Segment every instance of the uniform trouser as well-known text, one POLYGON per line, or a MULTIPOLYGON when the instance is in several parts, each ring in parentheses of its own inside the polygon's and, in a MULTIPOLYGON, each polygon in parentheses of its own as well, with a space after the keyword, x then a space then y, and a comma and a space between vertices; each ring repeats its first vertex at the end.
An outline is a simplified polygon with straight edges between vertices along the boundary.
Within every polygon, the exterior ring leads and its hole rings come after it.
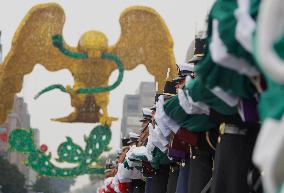
POLYGON ((190 171, 189 160, 189 158, 188 158, 185 163, 185 164, 184 168, 182 165, 180 168, 177 184, 176 191, 176 193, 188 193, 188 184, 187 186, 190 171))
POLYGON ((151 191, 152 177, 150 177, 146 179, 145 189, 145 193, 150 193, 151 191))
POLYGON ((152 178, 151 191, 150 193, 166 193, 167 191, 167 185, 168 181, 169 173, 170 166, 168 165, 160 165, 160 167, 159 169, 152 178))
POLYGON ((254 128, 248 128, 246 135, 229 134, 225 134, 221 136, 221 142, 217 146, 214 163, 213 179, 210 193, 248 193, 249 189, 247 181, 247 177, 248 173, 253 167, 251 158, 254 145, 259 129, 256 127, 254 128))
POLYGON ((213 160, 213 156, 211 152, 202 150, 195 150, 190 160, 190 169, 188 183, 188 193, 200 193, 212 177, 213 160))
POLYGON ((142 180, 132 180, 132 192, 135 193, 144 193, 145 191, 145 182, 142 180))
POLYGON ((167 187, 167 193, 176 193, 177 179, 178 181, 179 171, 179 167, 171 167, 170 169, 168 182, 167 187))

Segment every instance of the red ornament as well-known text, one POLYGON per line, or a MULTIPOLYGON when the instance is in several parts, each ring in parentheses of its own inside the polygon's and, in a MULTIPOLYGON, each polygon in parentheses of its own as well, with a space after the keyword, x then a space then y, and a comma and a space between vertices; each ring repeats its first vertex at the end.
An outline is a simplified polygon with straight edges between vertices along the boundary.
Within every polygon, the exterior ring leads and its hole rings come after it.
POLYGON ((8 137, 7 133, 0 133, 0 140, 4 142, 7 142, 8 138, 8 137))
POLYGON ((43 152, 46 152, 48 149, 47 145, 44 144, 40 146, 40 150, 43 152))

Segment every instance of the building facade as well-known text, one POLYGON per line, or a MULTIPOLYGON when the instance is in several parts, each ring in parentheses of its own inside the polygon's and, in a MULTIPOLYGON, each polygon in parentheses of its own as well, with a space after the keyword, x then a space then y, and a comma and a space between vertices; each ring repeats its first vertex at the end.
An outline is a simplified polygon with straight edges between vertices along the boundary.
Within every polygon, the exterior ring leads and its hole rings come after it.
POLYGON ((155 83, 153 82, 142 82, 139 86, 137 93, 134 95, 125 95, 123 103, 123 115, 121 123, 121 138, 128 137, 128 133, 132 131, 137 133, 140 128, 141 124, 139 121, 142 117, 142 113, 141 109, 145 107, 152 107, 154 103, 155 94, 156 92, 155 87, 155 83))
MULTIPOLYGON (((31 127, 30 124, 30 116, 27 109, 27 105, 21 97, 15 97, 13 108, 11 112, 8 116, 6 121, 4 124, 0 125, 0 130, 8 133, 12 131, 13 129, 17 128, 21 128, 28 129, 31 127)), ((0 155, 5 157, 10 163, 14 164, 18 167, 20 172, 24 174, 26 181, 27 185, 32 185, 36 180, 37 175, 34 171, 24 165, 25 159, 26 161, 26 156, 23 154, 16 152, 12 151, 8 151, 8 146, 7 142, 2 141, 0 144, 0 155)), ((34 133, 34 139, 36 144, 39 145, 39 130, 35 129, 33 129, 34 133)))

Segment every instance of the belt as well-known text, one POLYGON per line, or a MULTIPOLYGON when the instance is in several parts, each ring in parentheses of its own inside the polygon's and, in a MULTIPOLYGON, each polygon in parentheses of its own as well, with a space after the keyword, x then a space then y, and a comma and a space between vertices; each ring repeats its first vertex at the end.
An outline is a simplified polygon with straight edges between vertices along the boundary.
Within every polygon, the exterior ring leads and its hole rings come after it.
POLYGON ((229 134, 242 135, 246 135, 247 129, 242 129, 235 125, 231 124, 226 124, 222 123, 220 126, 220 134, 229 134))
POLYGON ((242 135, 246 135, 247 130, 245 129, 240 129, 238 126, 234 125, 229 124, 225 125, 225 128, 224 133, 229 134, 242 135))
POLYGON ((237 126, 233 124, 228 124, 222 123, 219 128, 219 130, 220 134, 218 139, 218 143, 220 143, 221 139, 220 135, 221 137, 224 134, 241 135, 246 135, 247 131, 247 129, 242 129, 237 126))

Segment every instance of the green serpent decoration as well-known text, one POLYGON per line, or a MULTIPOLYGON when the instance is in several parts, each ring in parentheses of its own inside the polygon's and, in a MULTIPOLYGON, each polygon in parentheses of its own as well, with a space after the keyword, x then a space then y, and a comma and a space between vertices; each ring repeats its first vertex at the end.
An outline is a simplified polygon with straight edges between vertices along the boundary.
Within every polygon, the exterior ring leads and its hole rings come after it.
POLYGON ((68 50, 65 47, 64 49, 63 39, 62 35, 58 34, 52 36, 52 40, 54 47, 58 48, 63 54, 72 58, 79 59, 87 59, 88 57, 88 55, 83 53, 78 53, 72 52, 68 50))
POLYGON ((111 133, 110 129, 107 125, 103 126, 99 125, 92 130, 88 137, 84 136, 84 140, 86 143, 85 149, 74 143, 70 137, 67 137, 67 139, 64 143, 60 144, 57 150, 58 157, 57 161, 67 163, 76 164, 76 167, 70 168, 61 168, 54 165, 51 161, 51 153, 47 154, 40 150, 36 148, 33 138, 33 131, 31 130, 15 129, 10 133, 8 142, 12 151, 13 150, 23 153, 27 155, 26 165, 34 169, 38 174, 42 176, 59 177, 70 177, 87 174, 104 174, 104 168, 100 167, 93 167, 92 164, 96 163, 102 153, 110 150, 108 146, 111 138, 111 133))
MULTIPOLYGON (((103 59, 113 60, 117 65, 119 72, 118 78, 117 79, 112 85, 105 87, 84 88, 80 88, 75 92, 78 94, 93 94, 103 92, 107 92, 113 90, 119 86, 123 79, 124 71, 124 67, 122 62, 118 56, 113 54, 107 53, 103 53, 101 57, 103 59)), ((83 53, 78 53, 72 52, 66 49, 63 44, 63 39, 61 35, 55 35, 52 37, 53 45, 56 47, 66 56, 78 59, 84 59, 88 58, 88 55, 83 53)), ((67 93, 67 92, 66 88, 62 85, 58 84, 54 84, 47 87, 40 91, 34 98, 36 99, 40 97, 43 94, 52 90, 57 89, 61 90, 63 92, 67 93)))

